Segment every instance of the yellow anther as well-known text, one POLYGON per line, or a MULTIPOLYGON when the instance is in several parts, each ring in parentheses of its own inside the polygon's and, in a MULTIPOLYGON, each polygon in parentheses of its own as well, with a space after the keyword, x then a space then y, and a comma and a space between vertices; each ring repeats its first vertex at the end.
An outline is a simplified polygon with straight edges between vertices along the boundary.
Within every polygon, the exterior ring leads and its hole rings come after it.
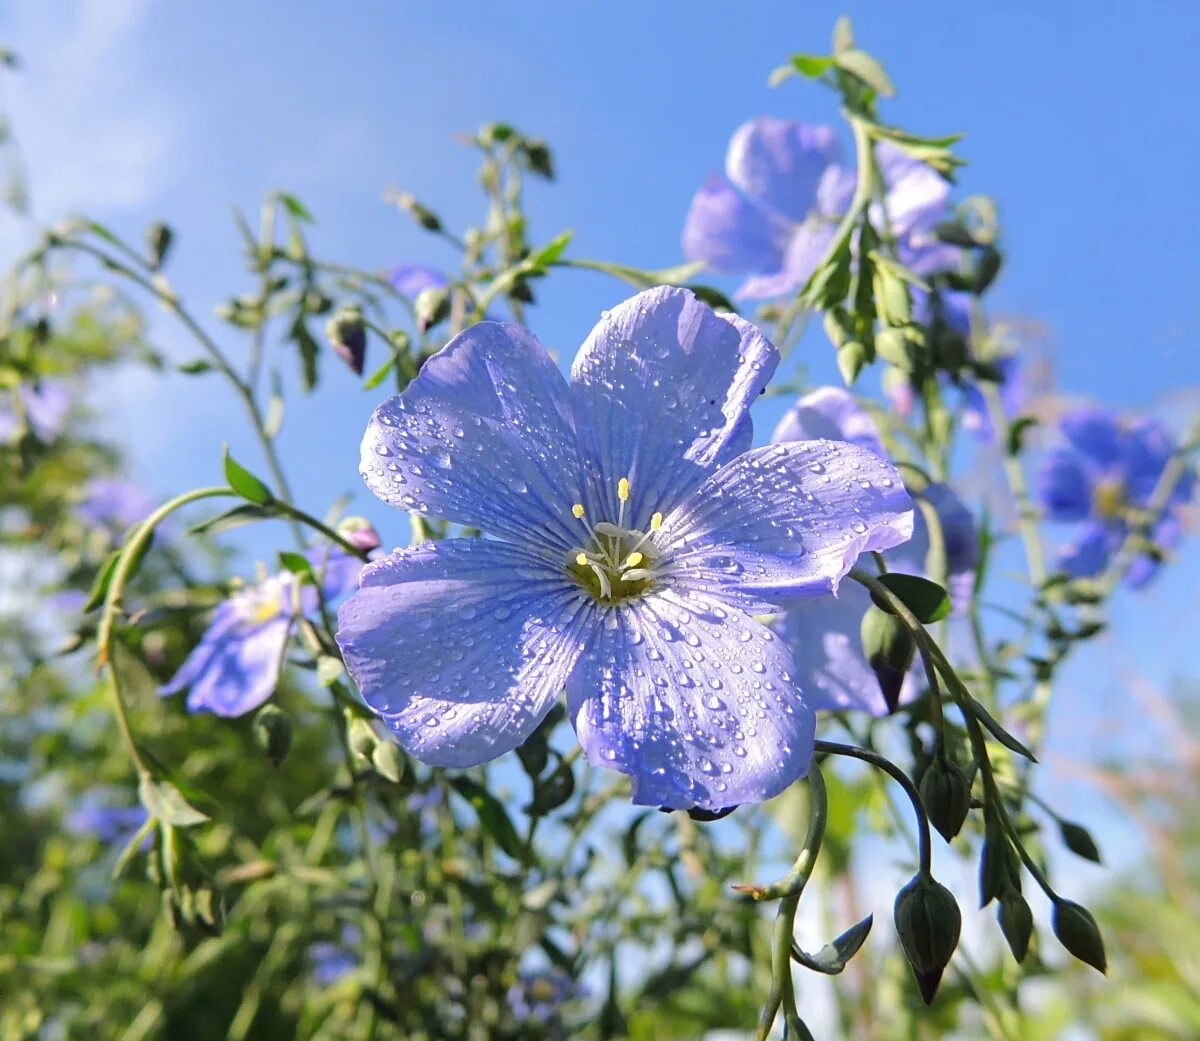
POLYGON ((628 501, 630 494, 630 484, 627 477, 622 477, 618 483, 618 497, 621 502, 628 501))
POLYGON ((640 552, 635 551, 635 552, 630 553, 625 562, 625 567, 637 567, 644 559, 644 555, 640 552))
POLYGON ((652 516, 650 525, 651 529, 655 531, 660 529, 662 527, 663 519, 663 514, 660 512, 655 512, 652 516))
POLYGON ((572 513, 575 518, 582 519, 585 515, 585 509, 582 503, 577 503, 572 506, 572 513))
POLYGON ((576 563, 581 566, 588 566, 589 560, 585 552, 579 552, 575 559, 576 563))

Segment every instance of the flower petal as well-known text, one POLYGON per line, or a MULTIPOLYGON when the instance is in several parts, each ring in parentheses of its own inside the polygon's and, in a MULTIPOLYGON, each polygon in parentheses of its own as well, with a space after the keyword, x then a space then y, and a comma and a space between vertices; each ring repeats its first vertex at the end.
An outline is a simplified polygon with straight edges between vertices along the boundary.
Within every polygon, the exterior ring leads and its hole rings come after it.
POLYGON ((835 386, 824 386, 816 389, 800 398, 783 417, 772 436, 773 443, 822 439, 842 441, 858 445, 882 456, 885 452, 875 423, 849 392, 835 386))
POLYGON ((886 550, 909 540, 913 529, 913 505, 895 468, 872 452, 843 442, 821 440, 777 444, 749 451, 710 477, 685 504, 666 518, 658 542, 669 554, 669 575, 690 586, 696 584, 755 611, 788 605, 795 597, 833 592, 862 552, 886 550))
POLYGON ((813 750, 814 715, 795 683, 793 658, 781 639, 749 616, 694 591, 685 598, 669 593, 608 610, 595 632, 591 652, 580 660, 568 683, 568 709, 589 762, 629 774, 636 804, 668 807, 716 809, 762 801, 780 792, 807 771, 813 750))
MULTIPOLYGON (((886 189, 885 206, 888 225, 892 233, 898 237, 904 237, 915 231, 930 231, 944 215, 950 194, 949 184, 929 166, 912 158, 896 145, 882 140, 876 146, 875 154, 886 189)), ((878 214, 879 222, 876 226, 882 226, 882 214, 878 214)))
POLYGON ((768 214, 744 196, 720 174, 713 174, 693 197, 685 222, 682 241, 683 253, 688 260, 704 262, 709 270, 716 273, 775 271, 781 267, 791 225, 768 214))
POLYGON ((1069 522, 1083 520, 1092 512, 1093 478, 1077 453, 1066 449, 1060 449, 1050 453, 1043 462, 1036 475, 1036 497, 1043 507, 1047 518, 1054 521, 1069 522))
POLYGON ((568 551, 578 539, 570 509, 580 498, 580 465, 565 379, 537 339, 521 326, 483 321, 460 334, 425 364, 404 393, 375 409, 362 444, 360 471, 371 490, 386 503, 469 525, 494 534, 524 541, 534 540, 557 551, 568 551))
POLYGON ((1075 449, 1097 466, 1107 468, 1119 462, 1124 435, 1117 418, 1114 414, 1098 407, 1082 407, 1067 412, 1062 418, 1060 424, 1061 430, 1075 449))
POLYGON ((1093 522, 1084 527, 1075 541, 1060 552, 1058 558, 1058 567, 1073 578, 1094 577, 1103 571, 1122 542, 1124 535, 1124 526, 1093 522))
POLYGON ((801 221, 816 208, 818 188, 827 169, 840 159, 840 147, 834 128, 769 117, 761 117, 743 124, 731 138, 726 159, 726 170, 729 180, 751 198, 795 222, 801 221))
POLYGON ((618 480, 625 476, 630 482, 629 518, 644 531, 653 512, 667 513, 719 466, 748 448, 753 434, 748 409, 769 380, 778 361, 778 353, 753 325, 735 316, 717 315, 687 290, 657 286, 614 307, 588 337, 576 358, 571 373, 571 391, 582 456, 592 465, 593 490, 587 505, 603 520, 616 520, 618 480))
MULTIPOLYGON (((1123 577, 1126 585, 1133 589, 1140 589, 1147 585, 1156 574, 1162 563, 1159 557, 1141 553, 1130 564, 1123 577)), ((1167 515, 1156 526, 1153 533, 1153 540, 1158 549, 1169 551, 1175 549, 1183 538, 1183 529, 1179 518, 1173 515, 1167 515)))
POLYGON ((795 227, 784 251, 779 271, 751 276, 740 286, 735 295, 740 299, 774 299, 795 294, 806 284, 823 258, 836 230, 834 224, 811 217, 795 227))
POLYGON ((284 647, 291 627, 290 617, 279 615, 261 624, 235 623, 231 628, 215 622, 169 686, 162 689, 163 694, 175 693, 183 684, 189 687, 187 706, 189 712, 210 711, 221 717, 238 717, 258 708, 270 697, 277 685, 284 647), (197 663, 189 669, 194 657, 197 663))
POLYGON ((392 267, 387 274, 387 279, 397 291, 404 295, 414 299, 424 290, 432 288, 442 288, 448 285, 448 279, 444 273, 426 265, 414 263, 404 263, 392 267))
POLYGON ((581 590, 571 584, 562 571, 528 550, 484 539, 457 539, 397 552, 364 568, 360 589, 340 608, 337 640, 349 670, 368 705, 381 716, 403 746, 418 759, 431 765, 465 767, 480 764, 514 749, 528 737, 554 703, 585 642, 585 631, 595 618, 581 590))

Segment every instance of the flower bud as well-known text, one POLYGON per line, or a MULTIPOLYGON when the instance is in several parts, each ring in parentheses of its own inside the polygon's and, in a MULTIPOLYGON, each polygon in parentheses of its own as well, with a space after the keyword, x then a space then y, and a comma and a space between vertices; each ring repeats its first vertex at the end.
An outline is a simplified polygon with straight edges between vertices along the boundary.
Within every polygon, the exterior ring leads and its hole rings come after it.
POLYGON ((929 764, 922 777, 919 788, 922 802, 930 821, 948 843, 961 831, 970 807, 970 782, 966 774, 957 763, 938 756, 929 764))
POLYGON ((381 544, 380 536, 371 523, 365 518, 358 516, 353 516, 342 519, 337 529, 342 536, 357 549, 364 552, 369 552, 378 548, 381 544))
POLYGON ((859 340, 850 340, 841 345, 838 350, 837 359, 840 372, 847 386, 852 386, 856 380, 859 374, 868 362, 868 352, 866 346, 859 340))
POLYGON ((1076 903, 1057 897, 1054 902, 1053 927, 1056 936, 1066 949, 1076 958, 1104 973, 1108 971, 1102 935, 1094 918, 1087 909, 1076 903))
POLYGON ((1003 934, 1014 957, 1018 962, 1022 962, 1027 954, 1033 931, 1033 920, 1031 911, 1027 902, 1019 891, 1012 887, 1006 887, 1000 897, 997 910, 997 918, 1003 934))
POLYGON ((365 759, 370 760, 378 742, 378 738, 369 720, 361 716, 353 715, 347 710, 347 740, 352 751, 365 759))
POLYGON ((830 341, 836 348, 840 348, 854 337, 853 321, 845 310, 840 307, 835 307, 825 313, 823 321, 825 331, 830 341))
POLYGON ((911 372, 914 366, 910 345, 902 330, 895 328, 886 328, 879 331, 875 338, 875 346, 879 357, 902 371, 911 372))
POLYGON ((293 724, 290 716, 276 705, 268 704, 261 709, 255 717, 253 727, 255 738, 275 766, 279 766, 286 757, 291 748, 293 736, 293 724))
POLYGON ((161 268, 170 249, 173 239, 173 230, 163 222, 156 221, 150 225, 147 231, 147 242, 149 250, 150 265, 156 272, 161 268))
POLYGON ((942 975, 957 945, 961 927, 961 914, 950 891, 929 876, 917 875, 898 895, 894 910, 895 923, 903 951, 913 969, 924 1001, 927 1005, 932 1002, 942 975))
POLYGON ((449 316, 450 312, 450 300, 448 291, 441 287, 432 287, 424 290, 418 294, 413 304, 417 326, 420 333, 425 333, 449 316))
POLYGON ((415 199, 411 193, 401 192, 390 196, 392 200, 401 209, 409 213, 418 223, 421 227, 428 231, 437 232, 442 229, 442 223, 436 214, 415 199))
POLYGON ((895 711, 906 675, 913 662, 915 651, 915 642, 906 625, 898 618, 872 605, 863 616, 860 632, 864 654, 876 676, 889 711, 895 711))
POLYGON ((550 150, 543 141, 535 139, 527 139, 522 147, 529 170, 547 180, 553 180, 555 175, 553 160, 550 150))
POLYGON ((366 344, 366 331, 361 310, 356 306, 346 306, 339 309, 326 325, 326 334, 334 350, 356 375, 361 375, 364 367, 366 344))

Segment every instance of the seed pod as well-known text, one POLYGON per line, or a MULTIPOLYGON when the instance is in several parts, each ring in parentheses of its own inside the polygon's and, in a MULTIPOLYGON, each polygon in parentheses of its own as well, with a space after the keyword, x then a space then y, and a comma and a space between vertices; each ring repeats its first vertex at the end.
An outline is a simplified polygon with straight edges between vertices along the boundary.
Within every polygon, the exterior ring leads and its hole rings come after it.
POLYGON ((942 975, 957 945, 961 928, 961 915, 951 892, 929 876, 918 875, 898 894, 894 911, 895 924, 902 948, 913 970, 924 1001, 927 1005, 932 1002, 942 975))
POLYGON ((923 773, 920 784, 920 796, 930 821, 948 843, 961 831, 970 807, 970 783, 964 771, 953 761, 936 756, 923 773))
POLYGON ((900 619, 872 605, 864 615, 860 629, 863 651, 876 676, 889 711, 896 711, 905 676, 912 664, 915 653, 915 643, 910 632, 900 619))

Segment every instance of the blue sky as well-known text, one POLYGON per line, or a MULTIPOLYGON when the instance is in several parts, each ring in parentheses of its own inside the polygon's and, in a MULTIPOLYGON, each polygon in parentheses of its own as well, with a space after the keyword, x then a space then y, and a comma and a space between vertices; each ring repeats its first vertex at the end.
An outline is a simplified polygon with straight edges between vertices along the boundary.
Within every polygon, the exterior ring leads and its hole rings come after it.
MULTIPOLYGON (((15 0, 0 14, 0 39, 23 55, 26 70, 5 82, 4 101, 30 169, 38 219, 84 209, 137 238, 151 218, 166 217, 179 232, 171 275, 199 314, 245 288, 229 206, 252 210, 272 187, 298 193, 319 219, 312 238, 316 253, 374 268, 403 260, 450 262, 444 249, 381 201, 386 186, 403 185, 458 228, 480 216, 470 156, 451 136, 498 118, 545 137, 555 149, 560 180, 529 192, 535 239, 574 228, 576 254, 656 267, 679 261, 679 231, 692 191, 721 163, 729 135, 742 121, 763 113, 832 122, 838 117, 830 94, 798 80, 771 91, 765 77, 791 51, 824 51, 840 6, 821 2, 456 3, 250 4, 221 0, 198 5, 132 0, 55 3, 15 0)), ((1200 95, 1200 67, 1191 44, 1200 18, 1189 5, 1051 5, 1015 0, 1005 3, 862 3, 851 9, 860 42, 884 61, 901 92, 884 117, 921 133, 965 131, 962 191, 992 194, 1001 201, 1009 263, 994 295, 994 308, 1044 325, 1061 389, 1126 408, 1179 415, 1196 408, 1197 385, 1195 292, 1200 132, 1188 101, 1200 95)), ((1116 605, 1117 633, 1065 677, 1058 745, 1065 755, 1092 753, 1102 732, 1137 733, 1125 678, 1135 672, 1158 684, 1200 673, 1190 652, 1200 554, 1194 539, 1153 589, 1116 605)), ((137 474, 159 496, 216 479, 222 440, 252 464, 257 456, 234 403, 220 397, 216 384, 129 374, 105 388, 110 428, 131 446, 137 474)), ((397 541, 396 521, 358 489, 356 445, 379 392, 365 394, 328 358, 322 396, 290 406, 281 441, 301 499, 316 513, 344 490, 397 541)), ((536 332, 568 359, 601 310, 626 295, 623 287, 600 276, 568 272, 550 282, 529 318, 536 332)), ((800 349, 816 380, 835 379, 831 350, 817 332, 800 349)), ((157 339, 179 360, 198 352, 161 320, 157 339)), ((0 255, 12 255, 30 230, 0 223, 0 255)))

